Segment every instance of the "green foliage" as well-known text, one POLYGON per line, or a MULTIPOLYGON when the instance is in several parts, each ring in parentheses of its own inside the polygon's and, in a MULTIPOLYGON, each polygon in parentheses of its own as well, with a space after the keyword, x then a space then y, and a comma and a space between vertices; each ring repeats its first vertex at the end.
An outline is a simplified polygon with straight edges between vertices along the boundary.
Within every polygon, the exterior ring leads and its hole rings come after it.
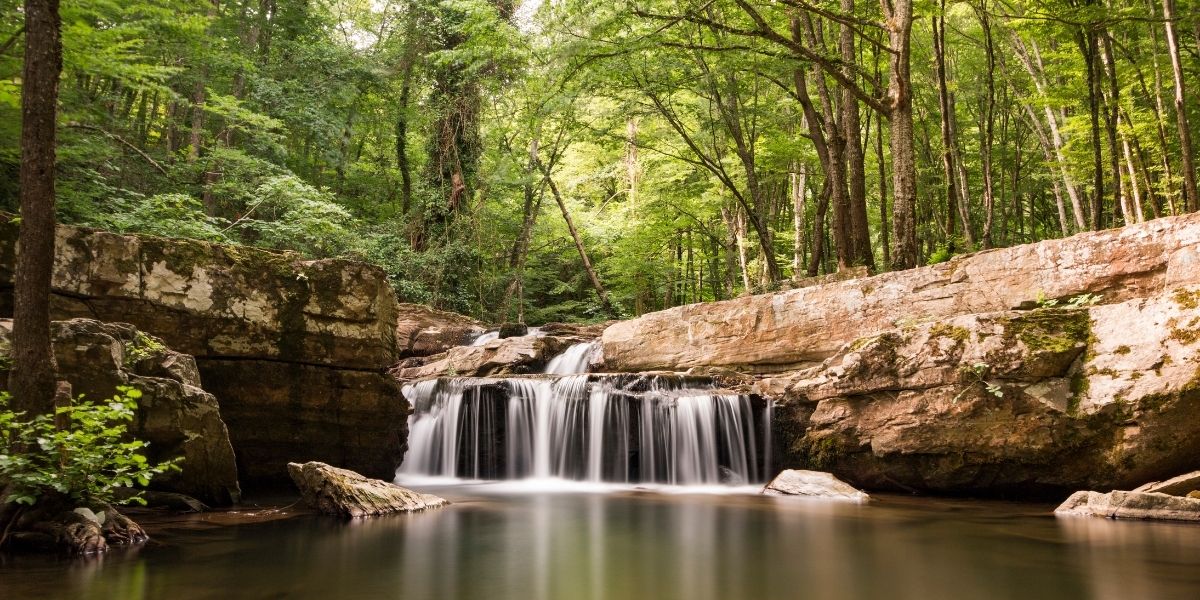
MULTIPOLYGON (((153 477, 178 468, 179 458, 156 464, 150 463, 143 453, 148 444, 144 441, 128 439, 126 423, 132 421, 141 391, 128 387, 118 387, 119 394, 104 402, 78 401, 70 406, 57 408, 54 415, 38 415, 30 419, 8 408, 10 396, 0 393, 0 479, 9 482, 10 492, 6 502, 31 505, 46 497, 61 497, 80 505, 115 502, 119 490, 145 487, 153 477), (60 429, 55 419, 65 420, 66 426, 60 429)), ((131 498, 135 503, 142 500, 135 493, 131 498)))
POLYGON ((162 343, 144 333, 139 331, 136 335, 134 341, 125 345, 124 350, 124 363, 126 367, 130 367, 143 360, 152 358, 168 350, 162 343))
POLYGON ((135 198, 114 201, 118 208, 112 215, 98 218, 114 231, 146 233, 168 237, 188 238, 219 242, 231 241, 224 233, 225 224, 222 220, 207 216, 198 200, 188 194, 159 194, 148 198, 135 198))
POLYGON ((282 175, 266 179, 255 191, 254 196, 259 199, 249 210, 240 227, 253 233, 255 245, 276 249, 293 249, 314 256, 335 256, 348 249, 352 238, 350 213, 336 202, 329 192, 318 189, 291 175, 282 175))

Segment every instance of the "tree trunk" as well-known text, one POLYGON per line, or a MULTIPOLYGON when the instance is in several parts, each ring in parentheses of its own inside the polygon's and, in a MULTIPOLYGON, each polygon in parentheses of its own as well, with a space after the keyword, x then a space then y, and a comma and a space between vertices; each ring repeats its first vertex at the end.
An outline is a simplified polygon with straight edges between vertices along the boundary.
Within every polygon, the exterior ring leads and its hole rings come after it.
POLYGON ((794 172, 790 174, 791 192, 793 211, 794 240, 793 247, 793 279, 800 279, 804 270, 804 260, 806 251, 805 230, 805 197, 807 190, 807 165, 799 162, 794 172))
POLYGON ((985 0, 980 0, 980 4, 977 8, 977 15, 984 34, 984 44, 986 59, 986 88, 981 126, 981 150, 983 185, 984 223, 981 235, 982 248, 988 249, 993 247, 993 231, 995 212, 995 196, 992 154, 994 137, 995 87, 995 56, 993 40, 985 0))
POLYGON ((1186 108, 1184 78, 1178 41, 1174 24, 1175 17, 1174 0, 1162 0, 1166 33, 1174 80, 1174 103, 1177 120, 1177 126, 1182 158, 1182 173, 1185 195, 1183 206, 1188 211, 1200 209, 1200 195, 1197 191, 1197 187, 1190 129, 1186 108))
POLYGON ((21 103, 22 109, 20 183, 20 224, 14 280, 14 315, 12 341, 13 362, 9 382, 13 409, 26 412, 26 418, 53 411, 56 388, 56 365, 50 337, 50 295, 55 243, 55 205, 56 115, 59 79, 62 68, 62 51, 58 0, 26 0, 24 7, 26 31, 21 103))
MULTIPOLYGON (((867 212, 864 153, 861 141, 861 127, 859 113, 859 103, 852 90, 843 85, 840 102, 842 133, 845 153, 849 216, 850 262, 855 265, 864 265, 875 269, 873 250, 872 252, 867 212)), ((843 23, 840 27, 839 47, 843 63, 843 75, 849 80, 854 81, 856 57, 854 40, 855 34, 849 25, 843 23)), ((854 14, 854 0, 840 0, 842 13, 854 14)))
POLYGON ((1093 193, 1091 199, 1091 229, 1096 230, 1102 229, 1104 221, 1103 216, 1104 177, 1103 151, 1101 138, 1100 115, 1101 93, 1100 75, 1097 67, 1099 52, 1097 35, 1091 30, 1077 32, 1076 38, 1078 46, 1086 64, 1086 80, 1088 88, 1088 107, 1091 126, 1090 130, 1093 164, 1093 193))
POLYGON ((910 47, 913 12, 912 0, 880 1, 887 19, 887 27, 891 50, 888 94, 891 107, 890 134, 893 165, 893 185, 894 205, 893 209, 894 231, 891 267, 896 270, 917 267, 918 253, 916 233, 916 173, 910 67, 910 47))
MULTIPOLYGON (((1065 189, 1070 200, 1076 227, 1081 231, 1087 229, 1085 213, 1079 191, 1070 174, 1064 151, 1064 142, 1060 129, 1057 116, 1051 106, 1048 104, 1043 108, 1053 147, 1055 161, 1059 168, 1065 189)), ((1014 51, 1031 77, 1041 98, 1047 98, 1047 87, 1044 80, 1044 67, 1041 60, 1040 52, 1036 44, 1032 44, 1032 54, 1025 46, 1021 38, 1014 33, 1012 37, 1014 51)))
MULTIPOLYGON (((934 53, 940 113, 940 123, 942 146, 942 163, 945 183, 947 232, 948 245, 951 252, 955 251, 955 224, 958 219, 959 205, 957 175, 955 160, 953 129, 953 114, 947 82, 945 40, 945 1, 941 0, 941 12, 934 19, 932 24, 934 53)), ((968 224, 964 223, 964 228, 969 238, 970 233, 968 224)))
POLYGON ((581 238, 578 232, 562 197, 549 171, 539 161, 539 166, 554 197, 560 209, 589 278, 591 283, 599 298, 603 309, 610 317, 615 318, 619 316, 610 301, 609 297, 598 276, 587 254, 581 238))

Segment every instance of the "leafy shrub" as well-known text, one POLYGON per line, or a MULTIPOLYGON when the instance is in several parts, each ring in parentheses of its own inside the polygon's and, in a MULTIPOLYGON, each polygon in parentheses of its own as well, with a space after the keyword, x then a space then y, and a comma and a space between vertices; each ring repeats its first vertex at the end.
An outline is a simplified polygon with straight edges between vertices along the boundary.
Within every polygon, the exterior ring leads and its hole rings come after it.
POLYGON ((351 231, 353 220, 349 212, 337 203, 329 192, 313 187, 294 175, 281 175, 266 179, 254 192, 259 202, 248 211, 242 225, 255 238, 254 244, 261 247, 296 250, 308 255, 318 257, 335 256, 347 250, 353 237, 351 231))
POLYGON ((146 233, 168 237, 187 238, 219 242, 229 242, 223 231, 224 221, 207 216, 199 201, 185 194, 172 193, 124 201, 110 220, 109 226, 116 231, 146 233))
MULTIPOLYGON (((59 496, 81 505, 113 502, 119 489, 147 486, 152 477, 170 470, 178 470, 179 458, 152 465, 142 453, 149 443, 128 438, 125 424, 133 419, 140 390, 123 386, 118 388, 119 394, 104 402, 79 401, 70 406, 57 408, 54 415, 39 415, 24 421, 24 414, 9 410, 10 396, 6 393, 0 394, 0 478, 11 485, 10 494, 4 501, 32 505, 47 497, 59 496), (67 422, 63 429, 56 426, 56 418, 67 422)), ((143 502, 139 495, 130 498, 136 502, 143 502)))

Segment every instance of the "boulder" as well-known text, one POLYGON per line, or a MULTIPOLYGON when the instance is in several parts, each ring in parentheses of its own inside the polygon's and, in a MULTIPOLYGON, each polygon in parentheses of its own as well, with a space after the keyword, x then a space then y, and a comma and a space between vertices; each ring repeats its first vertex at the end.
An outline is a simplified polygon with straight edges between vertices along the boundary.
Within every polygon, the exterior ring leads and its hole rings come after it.
MULTIPOLYGON (((119 323, 103 323, 89 318, 52 322, 53 345, 60 373, 71 383, 73 393, 95 401, 109 398, 117 393, 116 386, 132 386, 142 391, 135 421, 128 426, 129 431, 139 439, 149 442, 147 457, 156 462, 183 456, 182 471, 162 473, 151 481, 154 489, 187 494, 213 504, 226 505, 237 501, 241 495, 234 453, 216 398, 201 388, 197 366, 192 357, 169 349, 160 339, 144 333, 131 325, 119 323)), ((4 318, 0 323, 0 356, 9 357, 12 321, 4 318)), ((8 371, 0 371, 0 386, 7 385, 8 371)))
POLYGON ((304 464, 290 463, 286 466, 292 479, 307 505, 324 514, 351 518, 355 518, 401 512, 415 512, 446 505, 448 501, 436 496, 419 493, 387 482, 367 478, 352 471, 336 468, 320 462, 309 462, 304 464))
POLYGON ((1054 511, 1057 516, 1071 517, 1075 516, 1120 519, 1158 520, 1200 522, 1200 499, 1174 496, 1168 494, 1122 491, 1103 493, 1092 491, 1080 491, 1071 496, 1054 511))
POLYGON ((1008 311, 912 322, 848 343, 820 367, 762 379, 754 385, 756 393, 776 399, 775 428, 783 465, 831 471, 869 488, 927 492, 1049 495, 1071 490, 1124 488, 1200 467, 1200 337, 1188 332, 1200 329, 1200 286, 1179 287, 1154 296, 1107 305, 1008 311))
POLYGON ((580 339, 572 337, 542 336, 520 336, 493 340, 480 346, 459 346, 441 354, 419 359, 399 362, 390 372, 397 380, 406 381, 446 376, 472 376, 476 377, 521 374, 540 373, 551 359, 580 339))
POLYGON ((1200 490, 1200 471, 1195 471, 1181 475, 1159 482, 1150 482, 1136 488, 1132 491, 1147 493, 1159 493, 1177 496, 1188 496, 1192 493, 1200 490))
MULTIPOLYGON (((245 487, 286 485, 286 463, 313 458, 336 462, 373 476, 391 477, 403 454, 408 405, 386 370, 396 362, 397 303, 384 271, 374 266, 343 260, 306 260, 298 254, 143 235, 119 234, 61 225, 57 229, 51 307, 53 318, 85 317, 131 323, 177 351, 192 354, 205 388, 215 395, 226 418, 245 487)), ((0 217, 0 316, 11 315, 11 284, 18 227, 9 219, 0 217)))
POLYGON ((693 367, 720 366, 755 372, 775 372, 819 365, 845 344, 909 322, 1035 307, 1039 298, 1064 300, 1087 293, 1102 295, 1103 302, 1113 303, 1147 296, 1187 284, 1200 283, 1200 213, 1149 221, 1138 225, 961 256, 938 265, 762 295, 671 308, 609 326, 602 336, 604 367, 607 371, 686 370, 693 367))
POLYGON ((779 496, 801 496, 857 503, 861 504, 869 502, 869 495, 842 481, 830 473, 816 471, 788 469, 781 472, 761 491, 762 495, 779 496))
POLYGON ((486 328, 481 322, 469 317, 416 304, 399 304, 397 308, 398 317, 395 335, 399 358, 427 356, 444 352, 454 347, 468 344, 475 338, 485 332, 486 328))

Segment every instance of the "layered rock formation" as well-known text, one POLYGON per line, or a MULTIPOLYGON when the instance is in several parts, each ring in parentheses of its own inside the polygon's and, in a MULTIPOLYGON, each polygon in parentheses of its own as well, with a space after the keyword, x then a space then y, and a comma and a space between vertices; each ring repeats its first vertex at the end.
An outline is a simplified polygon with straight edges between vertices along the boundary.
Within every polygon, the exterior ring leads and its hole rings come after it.
MULTIPOLYGON (((396 301, 384 273, 375 267, 341 260, 304 260, 299 255, 148 236, 126 235, 62 226, 58 227, 52 306, 54 318, 88 317, 106 321, 127 322, 163 339, 172 349, 194 355, 205 387, 216 395, 238 457, 243 484, 287 482, 286 464, 291 461, 315 459, 338 463, 373 476, 390 478, 403 454, 407 408, 397 384, 384 371, 395 362, 396 301)), ((6 220, 0 223, 0 314, 11 314, 11 286, 17 226, 6 220)))
POLYGON ((611 326, 602 337, 605 370, 688 369, 694 373, 734 371, 757 376, 752 391, 775 400, 776 465, 830 471, 859 487, 941 493, 1060 494, 1079 489, 1126 489, 1200 466, 1200 215, 1187 215, 1124 228, 961 257, 943 265, 729 301, 676 308, 611 326))
POLYGON ((486 328, 481 322, 466 316, 421 305, 405 303, 398 305, 398 314, 395 337, 399 358, 420 357, 441 353, 457 346, 467 345, 474 339, 485 332, 486 328))
MULTIPOLYGON (((200 377, 193 357, 170 350, 159 339, 147 335, 128 324, 106 323, 85 319, 53 322, 52 334, 58 369, 72 385, 73 394, 95 401, 112 398, 118 386, 132 386, 142 391, 135 422, 129 424, 129 431, 139 439, 149 442, 147 453, 153 463, 177 457, 184 458, 181 472, 165 472, 152 481, 153 488, 186 494, 216 504, 228 504, 238 500, 240 493, 234 454, 226 427, 221 419, 216 398, 200 388, 200 377)), ((9 357, 12 320, 4 319, 0 321, 0 356, 9 357)), ((0 385, 7 383, 8 371, 0 368, 0 385)))
POLYGON ((389 372, 400 381, 418 380, 444 376, 493 376, 540 373, 552 358, 583 339, 572 334, 562 335, 527 335, 497 339, 478 346, 459 346, 442 353, 421 358, 407 359, 399 363, 389 372))

